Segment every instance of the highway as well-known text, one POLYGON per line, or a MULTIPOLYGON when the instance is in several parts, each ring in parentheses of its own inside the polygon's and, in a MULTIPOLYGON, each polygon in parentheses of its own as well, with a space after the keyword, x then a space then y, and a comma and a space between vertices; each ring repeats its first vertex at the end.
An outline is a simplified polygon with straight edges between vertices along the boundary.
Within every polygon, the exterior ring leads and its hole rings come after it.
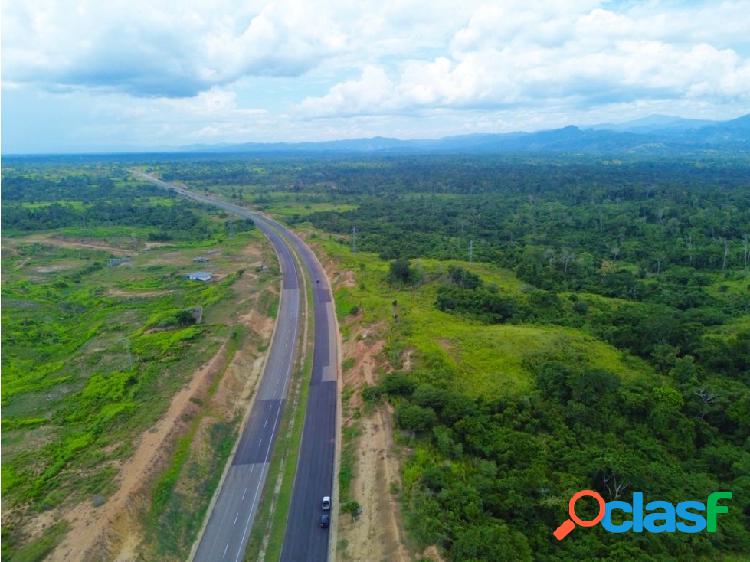
POLYGON ((141 172, 133 172, 137 177, 195 200, 252 220, 271 242, 280 260, 283 287, 276 327, 259 389, 226 476, 193 559, 198 562, 242 560, 265 481, 280 417, 283 411, 297 343, 301 336, 300 321, 302 274, 293 258, 291 244, 299 257, 312 286, 315 327, 312 372, 304 427, 290 509, 281 557, 283 561, 304 562, 322 562, 328 559, 329 531, 318 526, 322 496, 332 496, 336 441, 337 380, 339 370, 338 337, 330 286, 324 271, 314 254, 302 240, 282 225, 260 214, 239 206, 196 193, 141 172))
POLYGON ((316 561, 322 562, 328 559, 329 537, 328 529, 316 528, 321 509, 321 501, 324 496, 332 495, 336 440, 337 379, 339 370, 338 339, 334 305, 329 284, 323 268, 307 245, 293 233, 289 231, 289 236, 296 248, 301 260, 313 279, 313 296, 315 315, 315 338, 312 377, 309 392, 306 416, 292 499, 281 557, 282 562, 316 561))

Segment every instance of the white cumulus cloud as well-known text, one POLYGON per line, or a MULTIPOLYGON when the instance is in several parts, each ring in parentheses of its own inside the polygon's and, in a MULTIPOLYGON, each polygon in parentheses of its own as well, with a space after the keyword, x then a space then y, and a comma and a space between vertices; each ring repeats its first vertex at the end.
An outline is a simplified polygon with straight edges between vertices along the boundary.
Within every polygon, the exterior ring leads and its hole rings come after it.
POLYGON ((230 83, 246 75, 299 75, 345 47, 347 37, 340 24, 309 2, 285 1, 266 3, 217 0, 206 2, 192 0, 163 2, 82 0, 77 2, 8 0, 4 6, 3 61, 6 81, 38 84, 49 87, 86 87, 120 91, 143 96, 191 96, 215 86, 230 83))
POLYGON ((657 2, 651 5, 651 11, 637 10, 620 13, 601 7, 601 3, 588 0, 573 2, 508 0, 479 6, 464 25, 453 34, 445 53, 431 59, 411 58, 401 60, 391 68, 368 66, 361 78, 336 84, 325 96, 309 97, 302 102, 301 109, 313 116, 360 113, 372 114, 414 110, 421 107, 466 108, 499 108, 528 104, 547 105, 561 103, 597 105, 648 99, 710 98, 716 101, 750 100, 750 60, 727 44, 725 18, 732 18, 728 34, 735 34, 739 28, 750 29, 750 7, 747 2, 724 3, 712 10, 702 7, 678 11, 671 27, 657 2), (368 85, 378 75, 377 96, 373 97, 368 85))
POLYGON ((44 141, 45 150, 66 146, 175 145, 199 142, 334 138, 377 135, 409 137, 540 128, 630 119, 657 112, 707 118, 727 118, 750 110, 750 0, 727 0, 627 2, 600 0, 246 0, 5 0, 2 5, 3 149, 30 150, 44 141))

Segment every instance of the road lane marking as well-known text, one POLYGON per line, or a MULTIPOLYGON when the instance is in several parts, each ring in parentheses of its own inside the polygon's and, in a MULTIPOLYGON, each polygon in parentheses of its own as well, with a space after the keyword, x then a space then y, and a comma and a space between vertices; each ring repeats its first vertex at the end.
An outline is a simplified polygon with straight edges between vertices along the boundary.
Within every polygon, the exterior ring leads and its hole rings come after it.
POLYGON ((247 487, 245 487, 243 493, 242 498, 240 498, 244 501, 247 490, 247 487))
POLYGON ((226 555, 226 553, 228 549, 229 543, 227 543, 223 552, 222 558, 224 558, 226 555))
POLYGON ((269 456, 271 444, 273 440, 275 433, 279 417, 280 409, 280 404, 277 409, 276 416, 273 429, 272 430, 271 435, 271 439, 269 440, 269 444, 267 449, 264 462, 267 462, 269 456))
POLYGON ((234 520, 233 525, 237 525, 236 524, 238 517, 239 513, 237 512, 235 517, 234 520))
POLYGON ((257 498, 262 478, 262 474, 259 478, 256 486, 256 490, 253 498, 248 516, 240 543, 235 562, 239 562, 240 556, 243 550, 243 546, 252 516, 253 516, 255 507, 255 502, 257 498))

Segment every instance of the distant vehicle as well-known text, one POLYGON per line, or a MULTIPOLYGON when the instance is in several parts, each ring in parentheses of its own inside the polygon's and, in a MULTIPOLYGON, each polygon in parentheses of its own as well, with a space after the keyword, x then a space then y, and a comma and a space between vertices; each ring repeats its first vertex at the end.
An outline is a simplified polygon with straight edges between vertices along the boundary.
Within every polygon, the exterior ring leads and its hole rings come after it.
POLYGON ((322 500, 322 508, 325 512, 326 511, 330 510, 331 504, 331 500, 329 496, 325 496, 322 500))
POLYGON ((320 281, 318 280, 320 279, 316 279, 316 284, 319 284, 320 281))
POLYGON ((328 528, 330 523, 330 516, 327 514, 321 514, 319 522, 319 526, 322 528, 328 528))

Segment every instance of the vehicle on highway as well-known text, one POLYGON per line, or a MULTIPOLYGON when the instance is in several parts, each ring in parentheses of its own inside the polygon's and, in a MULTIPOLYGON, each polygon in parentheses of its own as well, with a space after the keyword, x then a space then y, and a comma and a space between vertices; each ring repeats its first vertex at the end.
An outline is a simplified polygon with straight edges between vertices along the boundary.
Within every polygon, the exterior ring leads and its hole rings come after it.
POLYGON ((325 512, 326 511, 330 510, 331 504, 331 500, 329 496, 325 496, 322 500, 322 508, 325 512))
POLYGON ((319 524, 321 528, 328 528, 330 523, 330 516, 327 514, 322 514, 319 520, 319 524))

